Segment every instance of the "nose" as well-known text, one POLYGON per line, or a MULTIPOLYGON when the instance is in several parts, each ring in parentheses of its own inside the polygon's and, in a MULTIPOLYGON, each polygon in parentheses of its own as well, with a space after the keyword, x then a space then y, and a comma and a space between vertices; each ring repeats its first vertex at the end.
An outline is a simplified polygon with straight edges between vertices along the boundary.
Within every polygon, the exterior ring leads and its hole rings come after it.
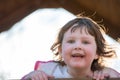
POLYGON ((77 50, 81 50, 82 48, 82 44, 80 42, 76 42, 74 49, 77 50))

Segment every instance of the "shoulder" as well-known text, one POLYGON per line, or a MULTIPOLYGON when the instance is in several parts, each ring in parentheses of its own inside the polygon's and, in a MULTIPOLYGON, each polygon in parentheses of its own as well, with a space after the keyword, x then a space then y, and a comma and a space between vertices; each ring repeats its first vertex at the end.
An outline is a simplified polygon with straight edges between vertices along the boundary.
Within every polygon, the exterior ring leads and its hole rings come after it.
POLYGON ((38 70, 43 67, 47 67, 54 66, 58 63, 57 62, 50 60, 52 61, 36 61, 34 68, 34 70, 38 70))
POLYGON ((105 67, 103 70, 103 73, 106 73, 110 75, 110 77, 120 77, 120 73, 115 70, 112 68, 105 67))
POLYGON ((56 67, 59 63, 58 63, 54 61, 36 61, 34 68, 34 70, 40 70, 45 72, 49 74, 51 74, 56 67))

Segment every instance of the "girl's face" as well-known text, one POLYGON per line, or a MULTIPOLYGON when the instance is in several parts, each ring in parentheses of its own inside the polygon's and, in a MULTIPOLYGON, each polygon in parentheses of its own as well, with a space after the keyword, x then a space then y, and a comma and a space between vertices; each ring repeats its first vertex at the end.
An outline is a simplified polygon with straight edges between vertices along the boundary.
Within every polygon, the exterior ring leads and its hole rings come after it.
POLYGON ((63 59, 68 68, 69 69, 84 70, 91 70, 91 65, 94 59, 97 59, 98 57, 96 53, 97 47, 96 45, 95 38, 92 36, 87 32, 85 27, 81 28, 77 28, 74 32, 71 32, 71 28, 65 33, 63 38, 62 45, 60 49, 60 52, 63 59), (81 31, 79 30, 82 29, 81 31))

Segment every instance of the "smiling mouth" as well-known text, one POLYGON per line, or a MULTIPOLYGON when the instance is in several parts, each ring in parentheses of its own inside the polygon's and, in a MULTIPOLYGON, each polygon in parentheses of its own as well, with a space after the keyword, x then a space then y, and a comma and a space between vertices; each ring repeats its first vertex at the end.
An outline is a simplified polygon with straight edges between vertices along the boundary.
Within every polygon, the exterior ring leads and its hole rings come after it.
POLYGON ((86 56, 84 54, 76 53, 77 54, 72 54, 72 57, 77 58, 82 58, 86 56))

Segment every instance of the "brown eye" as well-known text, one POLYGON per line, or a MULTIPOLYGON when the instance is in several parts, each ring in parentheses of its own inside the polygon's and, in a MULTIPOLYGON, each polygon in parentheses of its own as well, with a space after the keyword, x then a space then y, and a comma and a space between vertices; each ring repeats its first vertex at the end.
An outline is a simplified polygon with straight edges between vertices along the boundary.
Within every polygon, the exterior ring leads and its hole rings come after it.
POLYGON ((72 40, 68 40, 67 42, 70 43, 74 43, 76 41, 72 40))
POLYGON ((85 44, 89 44, 89 42, 88 41, 84 41, 81 43, 85 44))

